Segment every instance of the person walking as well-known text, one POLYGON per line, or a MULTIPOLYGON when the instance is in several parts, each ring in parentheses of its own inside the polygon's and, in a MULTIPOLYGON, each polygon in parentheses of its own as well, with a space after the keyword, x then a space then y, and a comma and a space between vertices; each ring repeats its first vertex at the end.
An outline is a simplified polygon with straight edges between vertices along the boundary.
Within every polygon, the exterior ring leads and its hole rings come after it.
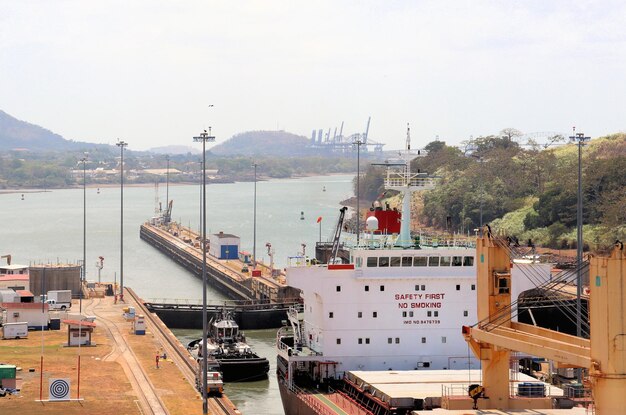
POLYGON ((160 355, 158 351, 157 350, 155 361, 156 359, 156 368, 159 369, 159 367, 160 355))

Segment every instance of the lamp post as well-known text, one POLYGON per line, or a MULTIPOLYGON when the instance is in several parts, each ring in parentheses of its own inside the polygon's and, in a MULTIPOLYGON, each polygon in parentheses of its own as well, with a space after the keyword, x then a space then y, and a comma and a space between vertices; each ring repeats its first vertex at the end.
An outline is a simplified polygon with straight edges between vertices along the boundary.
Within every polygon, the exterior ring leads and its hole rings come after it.
MULTIPOLYGON (((166 212, 169 207, 169 165, 170 159, 169 155, 167 155, 165 156, 167 164, 166 173, 166 207, 165 205, 166 210, 166 212)), ((168 220, 169 222, 169 217, 168 220)))
MULTIPOLYGON (((586 141, 590 140, 590 137, 586 137, 583 133, 576 133, 573 126, 573 135, 568 138, 577 143, 578 149, 578 169, 577 198, 577 285, 576 308, 576 316, 577 336, 582 337, 582 312, 581 308, 582 278, 583 244, 583 212, 582 189, 582 148, 586 141)), ((578 380, 582 381, 582 370, 579 369, 576 371, 578 380)))
POLYGON ((206 142, 213 142, 216 138, 210 135, 211 127, 209 127, 209 132, 205 131, 198 136, 193 137, 193 140, 197 142, 202 141, 202 201, 201 205, 202 219, 202 227, 201 246, 203 259, 202 264, 203 297, 202 310, 203 329, 202 346, 202 382, 203 412, 204 415, 208 414, 207 389, 207 337, 208 333, 207 310, 207 288, 206 265, 206 162, 206 142))
POLYGON ((120 237, 120 298, 119 296, 121 302, 124 302, 123 292, 124 288, 123 271, 123 210, 123 196, 124 174, 124 148, 129 144, 125 142, 120 140, 116 144, 120 149, 121 160, 120 161, 120 184, 121 182, 120 191, 120 199, 121 203, 120 214, 120 230, 121 228, 120 237))
POLYGON ((360 146, 365 143, 359 136, 352 144, 357 146, 357 179, 356 200, 357 204, 356 213, 356 218, 357 246, 359 245, 360 233, 360 173, 360 146))
POLYGON ((256 257, 256 208, 257 186, 257 166, 259 166, 255 163, 253 164, 254 170, 254 205, 253 234, 253 269, 256 269, 256 262, 257 264, 256 257))
POLYGON ((86 279, 86 165, 87 157, 88 153, 84 153, 84 157, 80 160, 83 165, 83 262, 81 270, 80 288, 79 299, 79 311, 82 315, 83 284, 86 279))

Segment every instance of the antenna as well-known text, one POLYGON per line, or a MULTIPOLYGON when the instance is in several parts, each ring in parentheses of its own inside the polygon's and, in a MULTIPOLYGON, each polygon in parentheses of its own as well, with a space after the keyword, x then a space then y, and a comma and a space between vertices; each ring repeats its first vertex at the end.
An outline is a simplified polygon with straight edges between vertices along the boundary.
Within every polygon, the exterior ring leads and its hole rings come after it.
POLYGON ((410 151, 411 147, 410 130, 410 125, 411 124, 407 123, 407 127, 406 142, 406 150, 409 151, 410 151))

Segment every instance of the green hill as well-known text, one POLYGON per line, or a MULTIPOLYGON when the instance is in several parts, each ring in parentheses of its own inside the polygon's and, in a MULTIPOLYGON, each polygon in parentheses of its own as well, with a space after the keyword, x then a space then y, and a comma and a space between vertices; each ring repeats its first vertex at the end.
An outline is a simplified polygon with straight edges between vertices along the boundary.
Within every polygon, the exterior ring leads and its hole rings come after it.
POLYGON ((0 150, 14 150, 18 149, 34 151, 55 151, 78 150, 95 146, 94 144, 85 143, 66 140, 61 136, 41 127, 15 118, 5 112, 0 110, 0 150))
POLYGON ((287 157, 311 155, 311 153, 306 147, 308 140, 307 138, 283 131, 253 131, 237 134, 225 142, 211 148, 212 153, 219 156, 276 156, 287 157))

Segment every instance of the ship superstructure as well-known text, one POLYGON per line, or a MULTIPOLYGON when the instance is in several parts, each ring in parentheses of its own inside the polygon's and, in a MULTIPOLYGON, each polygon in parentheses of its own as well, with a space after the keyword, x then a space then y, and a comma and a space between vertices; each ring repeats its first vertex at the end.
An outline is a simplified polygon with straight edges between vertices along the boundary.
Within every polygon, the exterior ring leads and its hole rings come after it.
MULTIPOLYGON (((462 326, 476 321, 476 263, 474 242, 449 237, 435 239, 409 234, 410 196, 413 191, 433 188, 436 179, 421 172, 411 173, 410 159, 423 154, 410 153, 410 143, 407 139, 407 150, 398 160, 387 163, 386 187, 402 191, 404 199, 400 234, 381 234, 375 217, 368 218, 366 234, 357 246, 348 247, 349 263, 293 267, 287 269, 287 284, 301 290, 305 311, 290 310, 289 325, 277 332, 278 377, 286 413, 293 413, 293 405, 299 405, 293 391, 304 384, 325 385, 341 378, 349 371, 452 369, 478 369, 478 362, 471 354, 460 332, 462 326)), ((513 266, 511 292, 514 298, 534 285, 524 276, 523 264, 513 266)), ((546 265, 544 277, 549 278, 550 267, 546 265)))

